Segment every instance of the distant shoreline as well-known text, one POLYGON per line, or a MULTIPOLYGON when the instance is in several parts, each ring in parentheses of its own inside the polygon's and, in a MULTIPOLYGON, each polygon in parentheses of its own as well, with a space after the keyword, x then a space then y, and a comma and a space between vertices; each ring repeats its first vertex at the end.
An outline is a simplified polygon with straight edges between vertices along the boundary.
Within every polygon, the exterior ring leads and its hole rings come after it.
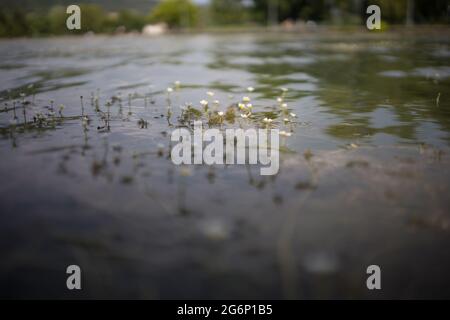
POLYGON ((398 25, 390 25, 386 30, 376 31, 369 31, 363 26, 341 26, 319 25, 312 27, 303 27, 288 29, 278 26, 274 27, 258 26, 249 26, 209 27, 203 28, 181 29, 171 29, 160 35, 149 36, 136 31, 132 32, 116 33, 92 33, 88 32, 83 34, 68 34, 33 36, 7 37, 0 37, 0 41, 4 40, 25 39, 41 39, 64 38, 86 38, 99 36, 104 37, 134 36, 151 39, 169 35, 175 36, 181 35, 234 34, 257 34, 261 33, 268 34, 285 34, 290 35, 297 34, 302 37, 315 36, 327 36, 331 37, 345 35, 363 35, 377 38, 382 37, 391 36, 396 39, 399 36, 419 36, 423 35, 442 36, 450 36, 450 25, 441 24, 429 25, 416 25, 412 26, 398 25))

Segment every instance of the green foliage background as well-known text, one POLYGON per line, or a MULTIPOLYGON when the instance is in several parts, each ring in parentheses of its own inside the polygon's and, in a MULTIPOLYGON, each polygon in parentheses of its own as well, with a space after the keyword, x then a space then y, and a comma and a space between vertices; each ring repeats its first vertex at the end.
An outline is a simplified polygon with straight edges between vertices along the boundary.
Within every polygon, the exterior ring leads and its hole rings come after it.
MULTIPOLYGON (((81 34, 90 31, 97 33, 112 33, 118 30, 140 31, 147 23, 164 22, 171 28, 193 28, 198 27, 258 24, 263 25, 267 24, 269 19, 268 8, 270 4, 277 9, 274 16, 277 22, 288 20, 312 20, 319 23, 349 25, 362 24, 365 20, 365 8, 370 4, 377 4, 381 7, 383 23, 396 24, 405 24, 409 5, 413 4, 412 18, 415 23, 432 23, 449 24, 449 5, 447 0, 333 0, 249 0, 245 2, 241 0, 210 0, 210 4, 201 6, 196 5, 190 0, 162 0, 148 12, 127 9, 115 10, 111 12, 96 4, 81 4, 82 20, 82 29, 76 32, 81 34)), ((31 9, 13 5, 9 6, 0 6, 0 37, 40 36, 70 34, 75 33, 66 29, 66 6, 50 6, 45 8, 31 9)))

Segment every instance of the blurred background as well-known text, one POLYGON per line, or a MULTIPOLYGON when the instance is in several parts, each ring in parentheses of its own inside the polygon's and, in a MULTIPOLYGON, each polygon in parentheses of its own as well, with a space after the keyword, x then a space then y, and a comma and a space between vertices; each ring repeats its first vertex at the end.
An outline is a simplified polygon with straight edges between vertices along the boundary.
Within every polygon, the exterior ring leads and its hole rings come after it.
POLYGON ((2 0, 0 10, 0 37, 40 36, 59 35, 74 32, 67 30, 65 23, 67 6, 74 3, 80 5, 82 12, 82 29, 77 32, 110 33, 142 32, 147 24, 164 23, 164 30, 197 30, 257 28, 263 26, 277 26, 289 30, 298 30, 306 26, 324 25, 329 26, 348 27, 365 25, 366 16, 365 9, 370 4, 380 5, 382 12, 383 29, 387 29, 390 25, 419 24, 448 24, 450 7, 448 0, 398 0, 394 1, 384 0, 268 0, 118 0, 114 1, 102 0, 84 0, 75 2, 71 0, 2 0))

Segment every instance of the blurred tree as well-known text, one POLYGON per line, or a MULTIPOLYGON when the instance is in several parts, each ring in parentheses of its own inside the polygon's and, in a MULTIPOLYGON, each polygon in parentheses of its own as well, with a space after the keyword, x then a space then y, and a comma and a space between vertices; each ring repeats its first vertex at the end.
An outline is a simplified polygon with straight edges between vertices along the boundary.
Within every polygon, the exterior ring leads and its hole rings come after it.
POLYGON ((116 23, 117 23, 117 27, 123 26, 125 27, 127 31, 133 31, 131 30, 140 31, 144 27, 148 19, 144 16, 133 10, 122 10, 120 11, 119 11, 116 23))
POLYGON ((27 14, 26 18, 28 26, 30 30, 30 32, 29 30, 31 36, 39 36, 46 35, 51 33, 48 15, 45 15, 34 12, 30 12, 32 13, 27 14))
POLYGON ((14 9, 12 10, 4 10, 0 11, 0 36, 5 37, 15 37, 19 36, 28 35, 30 31, 27 23, 25 14, 19 10, 14 9))
POLYGON ((394 1, 388 0, 374 0, 370 1, 366 0, 364 5, 372 4, 376 4, 380 6, 382 14, 382 19, 386 20, 390 23, 399 24, 407 23, 412 24, 416 22, 423 23, 449 23, 448 8, 449 4, 448 0, 398 0, 394 1))
POLYGON ((248 13, 246 9, 243 5, 242 0, 211 0, 210 8, 211 14, 211 24, 218 25, 223 25, 240 24, 244 23, 249 20, 248 13))
MULTIPOLYGON (((62 6, 54 6, 49 10, 48 15, 48 22, 49 32, 52 34, 56 35, 61 34, 67 31, 66 22, 67 16, 66 12, 66 8, 62 6)), ((84 23, 84 18, 82 15, 82 27, 84 23)))
POLYGON ((276 9, 277 13, 273 16, 277 17, 278 21, 283 21, 287 19, 297 20, 298 19, 307 20, 322 21, 329 17, 329 14, 331 6, 331 2, 326 0, 254 0, 254 4, 255 16, 264 21, 260 22, 267 22, 270 18, 272 14, 271 11, 276 9))
POLYGON ((441 23, 450 24, 450 2, 447 0, 414 0, 413 10, 414 22, 423 23, 441 23))
POLYGON ((306 20, 339 22, 346 23, 362 23, 366 17, 365 9, 371 4, 375 4, 380 6, 382 14, 382 19, 387 22, 395 24, 402 24, 408 21, 412 24, 414 22, 424 23, 429 22, 433 22, 449 23, 449 7, 448 0, 343 0, 253 0, 254 4, 254 13, 258 20, 263 23, 267 23, 271 16, 278 17, 278 22, 288 19, 298 20, 299 19, 306 20), (276 15, 270 12, 276 10, 276 15))
MULTIPOLYGON (((81 4, 80 7, 82 15, 81 16, 81 28, 80 33, 84 33, 89 31, 96 32, 102 32, 106 18, 106 14, 100 6, 92 4, 81 4)), ((67 19, 67 14, 65 14, 65 19, 67 19)))
POLYGON ((197 24, 198 8, 189 0, 164 0, 156 6, 151 12, 149 18, 151 22, 162 22, 166 23, 169 27, 173 28, 188 27, 192 27, 197 24))

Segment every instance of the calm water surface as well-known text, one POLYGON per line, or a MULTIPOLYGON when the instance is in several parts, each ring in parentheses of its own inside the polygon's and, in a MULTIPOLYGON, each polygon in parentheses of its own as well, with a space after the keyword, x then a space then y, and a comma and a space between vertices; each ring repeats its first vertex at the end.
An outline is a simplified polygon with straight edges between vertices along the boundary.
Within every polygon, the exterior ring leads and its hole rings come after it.
POLYGON ((246 34, 242 35, 201 35, 143 38, 138 36, 0 40, 0 153, 0 297, 199 298, 450 298, 450 200, 449 195, 450 179, 450 43, 447 35, 417 36, 311 36, 246 34), (187 123, 181 107, 188 103, 200 110, 200 99, 219 100, 218 110, 231 109, 244 96, 251 97, 255 119, 230 118, 219 127, 261 127, 260 118, 271 116, 276 127, 293 133, 282 141, 280 173, 271 177, 260 176, 258 166, 175 167, 169 158, 171 130, 187 123), (83 291, 75 293, 65 289, 65 268, 72 263, 82 267, 83 291), (382 291, 373 292, 366 289, 366 268, 373 263, 382 268, 382 291), (288 88, 283 97, 289 108, 282 112, 276 99, 288 88), (83 126, 82 112, 91 120, 83 126), (168 96, 166 88, 171 87, 175 90, 168 96), (110 131, 103 127, 109 118, 110 131))

